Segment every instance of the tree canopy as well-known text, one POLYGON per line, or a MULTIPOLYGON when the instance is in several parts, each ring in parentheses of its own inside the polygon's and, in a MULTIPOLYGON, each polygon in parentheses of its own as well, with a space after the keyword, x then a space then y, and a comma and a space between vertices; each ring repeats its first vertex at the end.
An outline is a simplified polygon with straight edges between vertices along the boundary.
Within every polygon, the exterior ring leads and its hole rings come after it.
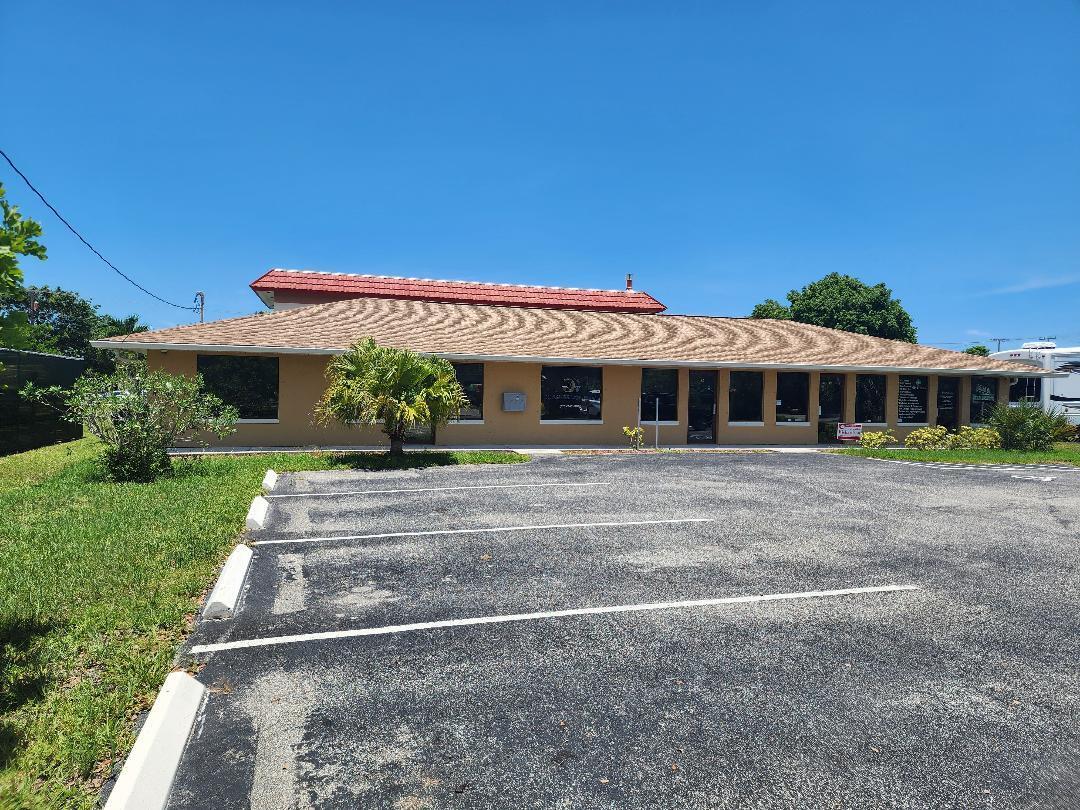
POLYGON ((799 290, 791 290, 787 295, 787 305, 770 298, 754 307, 750 317, 790 320, 862 334, 914 343, 917 337, 911 317, 898 300, 892 297, 892 291, 882 283, 870 286, 853 277, 836 273, 831 273, 799 290))
POLYGON ((93 348, 89 341, 147 330, 136 315, 119 318, 98 312, 99 306, 71 291, 55 288, 17 285, 12 289, 0 294, 0 316, 18 316, 23 322, 20 328, 21 335, 18 347, 35 351, 87 358, 88 369, 105 373, 113 371, 115 367, 112 351, 93 348), (36 299, 37 309, 32 312, 30 302, 32 293, 36 299))
MULTIPOLYGON (((40 260, 47 259, 46 248, 38 239, 42 232, 40 224, 21 215, 16 207, 7 202, 4 187, 0 182, 0 212, 2 216, 0 223, 0 295, 5 295, 21 287, 23 275, 18 263, 20 256, 32 256, 40 260)), ((25 316, 18 313, 0 312, 0 346, 19 348, 24 334, 25 316)))
POLYGON ((987 346, 980 344, 970 346, 963 352, 972 355, 981 356, 985 357, 990 355, 990 351, 987 346))

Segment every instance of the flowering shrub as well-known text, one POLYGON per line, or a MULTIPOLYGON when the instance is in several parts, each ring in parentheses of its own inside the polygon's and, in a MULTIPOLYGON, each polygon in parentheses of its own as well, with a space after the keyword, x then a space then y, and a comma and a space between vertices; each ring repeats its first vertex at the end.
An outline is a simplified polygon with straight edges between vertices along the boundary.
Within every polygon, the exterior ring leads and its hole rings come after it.
POLYGON ((622 431, 627 438, 629 442, 631 449, 636 450, 642 449, 644 440, 644 429, 639 426, 635 427, 623 426, 622 431))
POLYGON ((907 437, 904 443, 905 447, 918 450, 942 450, 948 448, 949 436, 946 428, 939 426, 930 426, 914 429, 907 437))
POLYGON ((1001 435, 994 428, 974 428, 970 426, 962 426, 958 432, 947 437, 947 450, 965 450, 998 449, 1002 446, 1001 435))
POLYGON ((1075 438, 1076 428, 1059 409, 1045 409, 1037 403, 1022 402, 1012 406, 999 405, 994 408, 989 420, 990 426, 998 431, 1001 437, 1002 447, 1007 450, 1046 451, 1053 449, 1056 442, 1067 441, 1075 438))
POLYGON ((865 449, 879 449, 884 448, 891 444, 896 444, 898 439, 889 431, 872 431, 863 433, 859 441, 860 446, 865 449))

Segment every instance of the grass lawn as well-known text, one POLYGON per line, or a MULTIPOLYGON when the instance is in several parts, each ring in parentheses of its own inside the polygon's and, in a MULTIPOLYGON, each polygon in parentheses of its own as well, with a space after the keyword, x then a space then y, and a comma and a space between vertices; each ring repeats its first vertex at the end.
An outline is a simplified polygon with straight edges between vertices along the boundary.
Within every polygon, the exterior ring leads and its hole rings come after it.
POLYGON ((998 464, 1002 463, 1017 464, 1068 464, 1080 466, 1080 443, 1070 442, 1057 444, 1054 450, 1045 452, 1032 452, 997 450, 973 450, 967 451, 957 450, 925 451, 901 448, 872 450, 855 447, 828 451, 839 454, 875 458, 945 462, 998 464))
POLYGON ((343 469, 393 469, 469 463, 508 463, 527 460, 527 456, 501 452, 413 452, 398 460, 379 453, 323 453, 208 456, 174 461, 175 475, 152 484, 107 484, 98 479, 95 461, 99 447, 94 439, 85 439, 0 459, 0 807, 93 808, 98 787, 132 745, 134 724, 140 712, 149 707, 172 664, 176 648, 190 628, 198 603, 242 529, 246 512, 268 466, 280 471, 343 469))

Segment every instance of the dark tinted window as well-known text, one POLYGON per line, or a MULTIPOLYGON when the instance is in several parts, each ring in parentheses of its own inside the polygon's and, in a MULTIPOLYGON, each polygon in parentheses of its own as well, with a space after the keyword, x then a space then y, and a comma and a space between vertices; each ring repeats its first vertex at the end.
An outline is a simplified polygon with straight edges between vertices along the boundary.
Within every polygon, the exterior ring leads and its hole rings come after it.
POLYGON ((970 422, 974 424, 983 424, 988 421, 991 412, 996 403, 998 380, 994 377, 973 377, 971 382, 970 413, 970 422))
POLYGON ((468 408, 463 408, 458 418, 462 420, 483 420, 483 401, 484 367, 482 363, 469 363, 467 364, 454 364, 457 379, 470 403, 468 408))
POLYGON ((938 377, 937 407, 937 424, 952 430, 956 429, 958 425, 959 379, 955 377, 938 377))
POLYGON ((601 420, 602 369, 597 367, 543 366, 541 376, 541 418, 545 420, 601 420))
POLYGON ((860 423, 886 423, 887 376, 881 375, 859 374, 856 378, 856 393, 855 422, 860 423))
POLYGON ((279 361, 277 357, 254 356, 197 355, 197 370, 202 376, 207 390, 238 410, 241 419, 278 419, 279 361))
POLYGON ((779 372, 777 376, 776 417, 777 422, 808 422, 809 374, 802 372, 779 372))
POLYGON ((901 423, 926 423, 928 418, 928 386, 929 378, 925 376, 914 376, 902 375, 899 379, 898 406, 899 416, 897 420, 901 423))
POLYGON ((1032 401, 1037 402, 1041 402, 1041 390, 1042 380, 1039 378, 1018 378, 1015 382, 1010 385, 1009 398, 1010 402, 1032 401))
POLYGON ((678 381, 678 371, 674 369, 651 369, 647 368, 642 370, 641 396, 641 411, 640 418, 643 422, 657 420, 657 409, 659 409, 659 421, 676 421, 678 417, 677 401, 678 381))
POLYGON ((845 375, 839 374, 821 374, 819 388, 819 418, 824 421, 843 421, 844 400, 845 392, 845 375))
POLYGON ((762 397, 763 385, 761 372, 749 371, 732 371, 730 375, 729 396, 729 422, 762 422, 762 397))

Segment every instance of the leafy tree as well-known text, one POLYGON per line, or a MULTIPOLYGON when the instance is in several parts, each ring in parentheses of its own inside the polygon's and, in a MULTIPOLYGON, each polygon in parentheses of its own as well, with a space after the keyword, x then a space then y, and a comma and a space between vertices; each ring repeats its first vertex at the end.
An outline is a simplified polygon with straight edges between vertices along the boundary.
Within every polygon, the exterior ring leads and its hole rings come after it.
MULTIPOLYGON (((0 225, 0 296, 19 288, 23 275, 18 263, 18 256, 32 256, 44 261, 47 257, 46 248, 36 239, 43 233, 40 224, 31 219, 23 218, 16 207, 6 201, 4 186, 0 182, 0 211, 2 218, 0 225)), ((18 313, 0 313, 0 346, 19 348, 25 336, 26 318, 18 313)))
POLYGON ((970 346, 963 352, 971 355, 987 357, 991 353, 987 346, 980 344, 970 346))
POLYGON ((335 420, 346 425, 382 423, 382 430, 389 438, 391 456, 402 456, 406 431, 417 425, 439 426, 458 415, 469 404, 450 362, 433 356, 378 345, 368 337, 329 363, 327 373, 329 384, 315 410, 316 419, 323 425, 335 420))
POLYGON ((207 431, 222 438, 232 432, 239 415, 236 409, 204 390, 201 376, 172 375, 161 371, 148 371, 145 366, 124 364, 111 374, 88 373, 77 380, 71 389, 65 390, 58 387, 38 388, 29 382, 21 393, 27 399, 48 404, 63 411, 65 420, 82 424, 105 444, 103 459, 105 476, 110 480, 148 482, 167 474, 172 466, 166 449, 180 441, 200 441, 207 431))
POLYGON ((822 278, 787 294, 788 306, 770 298, 755 307, 750 317, 786 319, 862 334, 914 343, 916 339, 916 332, 910 316, 898 300, 892 297, 892 291, 881 282, 871 287, 853 277, 836 273, 831 273, 822 278))
POLYGON ((89 341, 148 330, 134 314, 122 319, 99 313, 99 306, 73 292, 59 288, 18 286, 12 290, 0 295, 0 315, 21 315, 31 321, 24 329, 24 337, 21 347, 29 350, 87 358, 87 369, 110 374, 116 367, 113 353, 109 350, 98 349, 91 346, 89 341), (36 294, 37 310, 32 312, 30 302, 31 294, 36 294))
POLYGON ((1021 402, 1009 405, 995 405, 989 419, 989 425, 1001 435, 1001 447, 1007 450, 1036 451, 1051 451, 1057 443, 1076 439, 1077 429, 1063 412, 1057 409, 1044 409, 1040 404, 1031 402, 1021 402))

